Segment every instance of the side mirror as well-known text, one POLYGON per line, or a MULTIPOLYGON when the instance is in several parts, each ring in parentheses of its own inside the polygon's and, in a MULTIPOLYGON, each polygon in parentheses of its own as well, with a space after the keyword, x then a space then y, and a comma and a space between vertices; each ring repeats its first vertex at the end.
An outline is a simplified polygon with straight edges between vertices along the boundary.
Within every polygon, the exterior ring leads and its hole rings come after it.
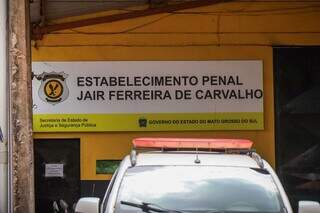
POLYGON ((320 204, 318 202, 310 201, 299 201, 299 211, 297 212, 302 213, 319 213, 320 211, 320 204))
POLYGON ((91 197, 87 197, 85 198, 81 198, 77 203, 75 208, 75 212, 78 213, 99 213, 99 205, 100 199, 98 198, 91 197))

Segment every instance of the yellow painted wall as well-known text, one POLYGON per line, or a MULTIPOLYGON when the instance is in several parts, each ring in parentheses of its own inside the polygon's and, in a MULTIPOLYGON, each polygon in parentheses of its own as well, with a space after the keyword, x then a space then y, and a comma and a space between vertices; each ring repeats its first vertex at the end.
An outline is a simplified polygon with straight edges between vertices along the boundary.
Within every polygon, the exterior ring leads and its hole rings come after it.
POLYGON ((184 11, 172 14, 162 14, 129 20, 91 26, 57 32, 47 35, 42 41, 33 42, 32 56, 34 61, 61 61, 136 60, 209 60, 248 59, 263 59, 264 79, 264 113, 265 129, 261 131, 227 131, 171 132, 137 133, 133 132, 91 133, 35 133, 34 138, 81 138, 81 180, 102 180, 111 177, 106 175, 95 175, 95 162, 99 159, 120 159, 129 152, 132 138, 144 136, 151 137, 183 137, 246 138, 253 140, 257 151, 274 166, 275 164, 274 108, 273 85, 273 62, 272 45, 320 45, 320 2, 278 1, 244 1, 239 2, 221 4, 184 11))

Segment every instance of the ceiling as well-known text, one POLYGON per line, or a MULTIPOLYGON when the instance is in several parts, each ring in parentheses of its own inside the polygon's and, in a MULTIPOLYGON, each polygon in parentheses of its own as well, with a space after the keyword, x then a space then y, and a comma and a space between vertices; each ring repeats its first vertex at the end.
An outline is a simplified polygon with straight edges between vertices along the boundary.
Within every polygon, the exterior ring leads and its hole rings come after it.
POLYGON ((168 13, 180 10, 188 9, 230 1, 233 0, 31 0, 30 9, 32 28, 32 40, 41 40, 44 35, 56 31, 81 27, 97 24, 106 23, 151 15, 163 13, 168 13), (95 17, 88 17, 78 20, 58 22, 53 22, 53 20, 69 17, 90 14, 100 12, 104 12, 106 11, 114 11, 116 14, 102 15, 95 17))
POLYGON ((37 24, 44 20, 47 22, 51 20, 67 17, 75 16, 93 13, 110 10, 125 10, 136 6, 147 5, 159 5, 170 2, 171 3, 185 2, 189 0, 31 0, 30 6, 31 22, 37 24))

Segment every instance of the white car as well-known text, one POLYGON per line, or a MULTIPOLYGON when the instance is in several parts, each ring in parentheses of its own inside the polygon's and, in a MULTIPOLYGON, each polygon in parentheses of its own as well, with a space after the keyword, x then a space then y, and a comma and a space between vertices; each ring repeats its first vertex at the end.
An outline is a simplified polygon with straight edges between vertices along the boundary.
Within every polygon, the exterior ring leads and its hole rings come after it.
MULTIPOLYGON (((190 213, 293 213, 286 194, 277 176, 270 165, 251 149, 252 142, 248 140, 222 139, 199 139, 165 138, 138 138, 133 141, 133 149, 130 155, 125 157, 113 177, 105 194, 104 198, 100 204, 99 198, 82 198, 78 201, 75 211, 79 213, 132 213, 151 212, 190 213)), ((299 201, 299 213, 320 213, 320 203, 309 201, 299 201)))

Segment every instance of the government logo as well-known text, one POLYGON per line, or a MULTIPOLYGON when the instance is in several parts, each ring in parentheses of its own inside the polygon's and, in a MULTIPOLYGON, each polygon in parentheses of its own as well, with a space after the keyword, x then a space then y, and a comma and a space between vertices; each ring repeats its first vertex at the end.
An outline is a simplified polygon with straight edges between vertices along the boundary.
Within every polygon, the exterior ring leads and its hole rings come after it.
POLYGON ((66 83, 66 78, 69 76, 63 72, 53 72, 47 73, 45 72, 37 76, 37 80, 41 80, 41 84, 39 88, 38 93, 39 97, 45 102, 49 103, 53 105, 60 103, 64 101, 68 98, 69 94, 69 90, 66 83))

